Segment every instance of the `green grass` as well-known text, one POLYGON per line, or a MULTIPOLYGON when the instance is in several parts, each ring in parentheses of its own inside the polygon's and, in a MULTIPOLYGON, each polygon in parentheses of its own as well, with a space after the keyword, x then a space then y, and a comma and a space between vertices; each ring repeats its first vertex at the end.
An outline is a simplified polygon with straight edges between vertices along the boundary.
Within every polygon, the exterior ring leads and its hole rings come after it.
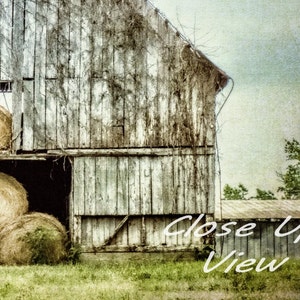
POLYGON ((291 260, 275 272, 264 271, 260 273, 253 272, 241 273, 230 272, 226 274, 223 269, 213 271, 207 274, 203 272, 203 262, 196 261, 188 262, 158 262, 154 263, 146 262, 130 262, 114 263, 104 262, 49 266, 44 265, 28 266, 0 266, 0 299, 24 299, 29 300, 34 299, 38 300, 47 299, 63 300, 108 299, 130 299, 134 300, 149 299, 153 300, 158 299, 238 299, 263 299, 267 300, 274 299, 300 299, 300 260, 291 260))

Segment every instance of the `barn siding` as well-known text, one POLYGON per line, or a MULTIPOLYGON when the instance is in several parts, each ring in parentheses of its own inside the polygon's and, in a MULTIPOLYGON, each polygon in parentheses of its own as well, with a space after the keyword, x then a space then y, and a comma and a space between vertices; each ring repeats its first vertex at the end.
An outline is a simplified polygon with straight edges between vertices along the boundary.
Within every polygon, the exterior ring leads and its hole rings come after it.
MULTIPOLYGON (((128 219, 108 246, 112 250, 127 250, 131 247, 140 246, 153 248, 154 247, 181 248, 200 245, 202 241, 193 237, 176 236, 167 238, 163 234, 163 229, 173 220, 180 216, 189 214, 196 215, 195 219, 200 213, 213 213, 213 206, 208 206, 207 202, 213 203, 214 196, 211 187, 206 185, 213 185, 213 179, 206 181, 204 174, 211 174, 212 161, 215 157, 212 153, 208 155, 191 154, 171 155, 172 151, 168 150, 162 155, 134 155, 73 157, 73 188, 71 210, 72 238, 82 244, 85 252, 95 248, 101 248, 94 251, 102 251, 106 240, 112 236, 116 228, 125 216, 128 219)), ((179 229, 186 228, 192 224, 188 222, 182 222, 177 225, 179 229)))
MULTIPOLYGON (((245 253, 243 257, 255 258, 270 257, 300 257, 299 245, 292 242, 297 238, 298 232, 293 233, 285 237, 276 237, 274 233, 276 229, 283 221, 271 221, 251 220, 258 225, 253 230, 253 234, 246 237, 236 237, 234 233, 221 237, 216 237, 216 252, 220 255, 224 257, 234 250, 237 250, 237 255, 240 251, 245 253)), ((289 221, 287 229, 290 231, 299 226, 299 220, 289 221)), ((238 228, 250 222, 251 221, 238 221, 234 228, 238 228)), ((225 223, 225 221, 217 223, 219 228, 225 223)))
POLYGON ((181 146, 199 146, 214 145, 214 103, 217 86, 221 78, 220 72, 207 60, 194 52, 157 12, 144 1, 44 1, 22 0, 20 6, 16 0, 13 8, 10 0, 3 0, 0 5, 1 41, 0 61, 1 65, 1 79, 16 78, 14 112, 15 117, 14 136, 19 136, 14 145, 15 150, 27 150, 83 148, 142 147, 181 146), (21 140, 21 96, 24 90, 23 130, 21 140), (12 65, 11 57, 17 57, 12 65))
POLYGON ((213 189, 213 177, 206 181, 207 174, 211 174, 213 155, 168 155, 164 156, 123 156, 81 157, 74 158, 74 189, 73 202, 75 215, 94 216, 137 215, 190 214, 199 213, 213 213, 214 209, 213 205, 208 206, 206 202, 213 203, 214 198, 213 189))
MULTIPOLYGON (((195 238, 192 234, 185 238, 181 233, 181 235, 166 237, 163 232, 166 226, 178 217, 158 216, 130 216, 121 228, 116 235, 114 235, 115 229, 122 221, 123 217, 119 216, 109 216, 105 217, 89 216, 83 216, 81 219, 81 231, 75 236, 82 246, 84 252, 120 251, 139 251, 188 250, 192 250, 196 247, 201 247, 203 241, 199 238, 195 238)), ((183 229, 187 230, 198 217, 194 216, 192 220, 188 220, 177 224, 171 229, 178 231, 183 229)))
POLYGON ((1 80, 12 80, 12 51, 11 52, 12 46, 12 40, 13 18, 13 2, 7 0, 5 1, 1 1, 0 20, 1 20, 0 33, 0 77, 1 80))

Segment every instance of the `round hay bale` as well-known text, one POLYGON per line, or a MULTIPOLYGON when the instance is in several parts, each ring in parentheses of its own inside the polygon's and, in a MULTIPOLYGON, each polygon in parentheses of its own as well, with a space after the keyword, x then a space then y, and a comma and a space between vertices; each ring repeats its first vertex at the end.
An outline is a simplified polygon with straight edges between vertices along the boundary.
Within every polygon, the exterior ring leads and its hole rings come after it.
POLYGON ((28 203, 26 190, 24 188, 21 183, 20 183, 13 177, 4 173, 0 173, 0 225, 7 222, 12 220, 19 216, 24 214, 28 212, 28 203))
POLYGON ((56 264, 63 260, 66 256, 67 233, 63 225, 53 216, 43 213, 35 212, 20 216, 15 220, 7 224, 0 232, 0 263, 8 265, 35 264, 56 264))
POLYGON ((0 106, 0 150, 5 150, 10 149, 12 134, 12 117, 11 113, 2 106, 0 106))

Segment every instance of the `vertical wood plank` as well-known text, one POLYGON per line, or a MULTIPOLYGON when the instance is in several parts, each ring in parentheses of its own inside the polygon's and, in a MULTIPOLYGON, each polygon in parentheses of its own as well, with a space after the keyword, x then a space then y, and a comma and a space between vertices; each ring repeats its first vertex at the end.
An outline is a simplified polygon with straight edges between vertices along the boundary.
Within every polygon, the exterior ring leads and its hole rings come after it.
POLYGON ((80 230, 80 235, 79 233, 81 240, 81 245, 83 248, 83 249, 87 250, 88 245, 87 242, 87 218, 82 218, 82 220, 80 230))
POLYGON ((23 48, 24 18, 24 1, 20 0, 14 0, 13 21, 12 49, 12 68, 13 74, 12 78, 14 83, 12 93, 13 127, 13 135, 12 139, 13 143, 13 149, 17 150, 21 148, 22 122, 22 104, 23 82, 22 70, 23 60, 23 52, 19 50, 23 48))
POLYGON ((112 126, 112 147, 116 147, 124 145, 124 105, 126 89, 125 78, 125 70, 124 66, 125 62, 124 55, 124 51, 126 51, 122 46, 120 39, 123 34, 124 36, 124 10, 119 6, 115 6, 112 12, 112 19, 118 21, 114 23, 113 48, 113 84, 111 88, 112 104, 113 115, 112 117, 113 121, 112 126))
POLYGON ((152 212, 154 215, 157 214, 163 214, 164 209, 163 206, 164 201, 163 196, 163 188, 162 184, 163 180, 163 174, 162 165, 160 160, 156 158, 153 158, 151 162, 152 162, 152 212))
POLYGON ((47 4, 47 13, 45 17, 47 17, 46 38, 46 58, 45 56, 46 61, 45 74, 47 79, 56 78, 57 76, 57 71, 58 63, 57 65, 58 38, 59 26, 58 21, 59 23, 59 18, 58 14, 59 8, 58 0, 54 0, 47 4))
POLYGON ((96 165, 95 158, 93 157, 85 157, 84 160, 84 170, 85 186, 84 201, 85 209, 84 207, 85 213, 85 215, 95 215, 96 190, 95 189, 96 185, 95 180, 96 169, 95 171, 96 165))
POLYGON ((169 92, 167 88, 168 73, 169 51, 169 30, 167 23, 158 16, 158 31, 164 38, 162 43, 161 41, 159 46, 161 47, 159 54, 158 65, 158 71, 157 76, 158 78, 157 93, 159 97, 158 106, 157 108, 159 121, 160 138, 158 146, 169 146, 167 137, 168 135, 168 131, 169 117, 168 113, 169 107, 168 108, 169 98, 169 92))
POLYGON ((254 257, 257 258, 262 257, 261 250, 261 234, 262 236, 261 227, 261 222, 257 222, 257 228, 254 232, 253 241, 254 239, 254 257))
POLYGON ((187 155, 185 156, 184 156, 186 172, 186 177, 185 196, 185 212, 188 213, 193 213, 195 210, 195 174, 194 161, 192 156, 188 155, 187 155))
POLYGON ((78 148, 80 147, 79 138, 79 111, 80 95, 80 91, 79 87, 80 83, 80 79, 78 78, 68 78, 70 79, 66 79, 66 81, 68 85, 68 98, 66 110, 66 114, 68 119, 67 124, 68 128, 67 129, 68 134, 67 139, 67 144, 69 148, 78 148))
POLYGON ((35 32, 36 28, 35 25, 36 23, 35 18, 36 2, 31 0, 26 0, 25 3, 25 10, 24 15, 25 19, 24 38, 24 45, 23 54, 24 58, 23 67, 23 77, 25 78, 32 79, 34 76, 34 69, 35 59, 33 53, 34 53, 35 45, 35 32))
POLYGON ((58 87, 57 80, 45 80, 46 88, 46 113, 45 117, 46 135, 46 148, 49 149, 55 149, 57 145, 57 131, 61 130, 58 125, 58 121, 61 117, 62 116, 57 116, 58 94, 58 87))
POLYGON ((82 224, 84 224, 82 227, 82 236, 85 236, 85 241, 84 245, 89 249, 93 249, 94 236, 93 227, 94 227, 93 224, 96 219, 94 218, 86 217, 82 220, 86 221, 82 224))
POLYGON ((128 220, 128 225, 129 229, 128 244, 131 246, 136 246, 141 245, 141 238, 142 226, 141 217, 133 217, 128 220))
POLYGON ((13 17, 13 2, 10 0, 4 0, 0 2, 0 37, 1 41, 0 46, 0 80, 8 80, 13 78, 11 72, 12 68, 11 64, 12 60, 12 51, 13 43, 12 39, 13 17))
POLYGON ((109 204, 107 200, 107 185, 109 184, 107 181, 106 171, 107 167, 107 161, 106 157, 98 157, 96 160, 96 178, 95 176, 96 184, 96 204, 95 211, 96 209, 96 214, 101 215, 107 214, 109 210, 108 211, 108 206, 109 204))
POLYGON ((224 243, 225 241, 224 245, 226 245, 225 248, 226 250, 224 255, 226 255, 230 253, 231 251, 235 250, 239 251, 240 249, 239 250, 239 245, 237 245, 236 236, 234 234, 230 234, 226 236, 225 235, 224 243))
POLYGON ((205 195, 205 191, 209 191, 207 197, 203 198, 202 199, 202 203, 207 203, 207 207, 206 212, 211 214, 215 212, 215 201, 216 197, 215 192, 215 155, 213 154, 209 154, 211 155, 206 154, 203 158, 204 161, 205 159, 205 167, 206 167, 203 173, 202 174, 201 181, 202 181, 206 182, 204 179, 208 180, 207 181, 207 184, 204 189, 204 193, 205 195))
POLYGON ((103 126, 103 117, 106 113, 103 109, 103 82, 99 79, 94 77, 91 81, 91 121, 91 147, 94 148, 98 148, 103 146, 102 142, 103 126))
POLYGON ((128 190, 129 192, 128 185, 128 157, 119 157, 118 159, 117 180, 117 189, 118 187, 117 194, 117 211, 118 215, 127 215, 129 212, 129 207, 128 190))
MULTIPOLYGON (((245 237, 240 237, 240 246, 241 252, 242 250, 245 254, 244 257, 250 257, 249 254, 249 240, 247 236, 245 237)), ((244 222, 240 225, 244 225, 247 223, 245 222, 244 222)))
MULTIPOLYGON (((178 246, 188 246, 192 243, 193 237, 192 239, 192 234, 186 237, 185 238, 184 234, 179 234, 181 235, 177 235, 177 242, 178 246)), ((178 231, 184 230, 185 231, 189 228, 194 220, 185 220, 176 224, 178 225, 176 227, 175 225, 175 230, 178 231)))
POLYGON ((73 187, 74 210, 74 215, 84 215, 85 209, 84 207, 85 203, 85 187, 84 166, 84 158, 78 157, 74 158, 73 179, 74 184, 73 187))
POLYGON ((177 162, 177 174, 175 170, 176 177, 175 175, 174 179, 177 185, 177 210, 179 214, 185 214, 185 201, 186 195, 185 197, 186 173, 186 169, 184 161, 184 156, 179 155, 175 158, 177 162))
POLYGON ((68 125, 68 117, 67 112, 69 111, 68 107, 69 105, 69 101, 68 97, 69 91, 68 92, 69 87, 68 85, 69 81, 64 79, 59 78, 57 81, 57 90, 55 94, 56 98, 56 108, 57 120, 56 118, 57 126, 57 133, 56 131, 57 140, 56 147, 61 148, 59 149, 64 149, 68 147, 68 128, 70 128, 68 125))
MULTIPOLYGON (((207 178, 211 176, 209 166, 207 161, 209 158, 205 155, 198 155, 194 154, 193 156, 193 160, 195 176, 195 207, 196 211, 200 212, 211 213, 209 214, 214 213, 214 211, 212 212, 208 210, 208 201, 213 200, 214 202, 214 199, 209 199, 207 198, 210 193, 209 191, 210 187, 208 186, 208 182, 207 178)), ((214 188, 214 185, 211 187, 214 188)))
POLYGON ((46 136, 45 119, 46 114, 45 91, 45 72, 46 50, 46 38, 45 40, 46 32, 46 14, 47 10, 46 3, 42 2, 37 2, 36 14, 35 17, 36 21, 35 40, 35 47, 34 51, 35 61, 35 67, 34 71, 35 75, 35 105, 34 112, 35 110, 34 119, 34 149, 45 149, 46 136))
POLYGON ((90 148, 90 109, 91 95, 90 91, 91 87, 91 40, 92 36, 91 35, 90 16, 91 0, 87 0, 89 1, 82 2, 81 13, 81 37, 80 52, 81 56, 80 65, 80 72, 81 76, 80 87, 80 93, 79 114, 79 132, 81 148, 90 148))
MULTIPOLYGON (((274 233, 274 253, 275 257, 286 257, 288 256, 287 251, 287 244, 288 242, 287 237, 276 237, 274 233)), ((280 222, 275 222, 273 226, 275 232, 276 228, 280 225, 280 222)))
MULTIPOLYGON (((276 237, 274 233, 275 243, 275 255, 279 256, 280 257, 287 257, 289 256, 288 249, 288 237, 276 237)), ((276 222, 276 229, 282 223, 280 222, 276 222)))
POLYGON ((57 25, 58 26, 57 35, 57 57, 56 59, 57 66, 56 68, 57 76, 62 82, 66 78, 68 78, 70 73, 69 70, 70 48, 70 12, 73 11, 74 7, 69 1, 59 1, 59 5, 57 25))
POLYGON ((140 179, 139 158, 137 157, 129 157, 128 160, 128 178, 129 200, 129 211, 130 215, 135 214, 139 214, 141 213, 140 200, 140 179))
MULTIPOLYGON (((165 241, 164 242, 166 247, 172 247, 177 246, 177 236, 166 236, 164 237, 165 241)), ((160 224, 163 220, 164 228, 176 219, 174 218, 165 216, 161 216, 160 224)), ((175 228, 178 226, 174 226, 175 228)), ((160 230, 163 231, 163 229, 160 230)))
POLYGON ((161 162, 162 172, 162 192, 163 210, 164 214, 169 214, 176 213, 177 208, 175 198, 173 193, 174 189, 173 176, 173 161, 172 156, 162 156, 158 158, 161 162))
POLYGON ((148 111, 148 102, 145 93, 145 88, 146 76, 147 70, 145 69, 146 65, 146 58, 145 51, 141 46, 137 46, 135 50, 134 66, 133 75, 134 82, 135 104, 135 119, 136 117, 135 125, 136 133, 135 140, 134 144, 138 147, 145 146, 147 138, 146 135, 147 131, 146 124, 146 120, 147 114, 144 113, 148 111))
POLYGON ((117 158, 115 157, 106 157, 107 161, 107 167, 106 171, 107 181, 107 202, 108 200, 107 207, 107 211, 109 215, 116 215, 117 211, 117 192, 118 188, 117 183, 117 173, 118 175, 117 168, 117 158))
POLYGON ((152 210, 151 195, 152 191, 151 190, 151 177, 152 173, 151 166, 151 160, 150 158, 145 156, 145 157, 140 158, 139 162, 140 164, 139 168, 140 170, 140 188, 141 214, 145 215, 146 214, 151 214, 152 210))
POLYGON ((114 35, 115 31, 113 19, 113 3, 106 6, 106 10, 103 12, 100 25, 101 27, 102 44, 100 58, 101 56, 101 74, 99 74, 102 82, 101 105, 98 109, 101 109, 101 116, 97 116, 100 122, 102 119, 102 129, 101 133, 102 141, 102 147, 113 147, 114 143, 116 142, 113 137, 112 130, 112 125, 114 124, 113 115, 113 110, 112 105, 114 100, 113 97, 113 91, 115 88, 115 84, 114 63, 113 65, 114 57, 114 35))
POLYGON ((270 254, 270 252, 268 248, 268 231, 266 223, 265 222, 261 224, 261 255, 264 257, 268 257, 270 254))
POLYGON ((97 217, 93 217, 91 218, 92 222, 92 230, 93 234, 92 245, 94 247, 99 247, 103 244, 104 240, 101 240, 101 227, 99 226, 100 218, 97 217))
POLYGON ((275 253, 274 235, 273 222, 268 222, 267 224, 266 222, 267 230, 266 232, 267 236, 267 246, 266 244, 268 251, 268 256, 270 257, 274 257, 275 253))
POLYGON ((72 4, 72 9, 70 10, 69 29, 69 35, 70 33, 69 40, 70 45, 69 60, 69 78, 79 78, 81 75, 80 69, 81 61, 80 43, 81 39, 81 0, 69 0, 71 6, 72 4))
MULTIPOLYGON (((291 257, 295 257, 297 253, 299 256, 299 246, 298 244, 294 244, 294 240, 295 240, 299 233, 297 230, 295 233, 288 235, 288 256, 291 257)), ((289 222, 287 225, 288 231, 291 231, 300 224, 295 224, 294 222, 289 222), (296 226, 294 225, 298 225, 296 226)))
POLYGON ((34 81, 32 80, 25 80, 24 83, 24 91, 23 102, 24 106, 23 119, 23 150, 28 151, 32 150, 33 148, 33 139, 34 131, 33 133, 34 121, 33 123, 34 117, 34 81))
POLYGON ((199 212, 198 213, 202 212, 211 213, 206 210, 204 210, 203 205, 206 201, 204 199, 204 193, 205 187, 204 189, 203 184, 205 176, 209 176, 208 172, 203 171, 203 161, 207 159, 205 156, 201 155, 193 155, 194 162, 195 176, 195 212, 199 212))
POLYGON ((94 217, 93 220, 93 246, 98 247, 99 247, 104 244, 105 238, 103 224, 103 219, 102 218, 94 217))
MULTIPOLYGON (((96 119, 94 116, 94 119, 98 120, 99 125, 100 127, 101 125, 101 146, 105 148, 106 147, 110 147, 112 143, 111 142, 111 135, 112 121, 113 123, 112 117, 113 113, 112 108, 112 102, 111 96, 109 90, 108 81, 110 80, 109 78, 109 74, 105 73, 104 75, 104 79, 100 84, 101 88, 100 101, 99 105, 98 110, 101 114, 101 115, 97 114, 96 119)), ((97 123, 95 123, 93 128, 98 125, 97 123)))

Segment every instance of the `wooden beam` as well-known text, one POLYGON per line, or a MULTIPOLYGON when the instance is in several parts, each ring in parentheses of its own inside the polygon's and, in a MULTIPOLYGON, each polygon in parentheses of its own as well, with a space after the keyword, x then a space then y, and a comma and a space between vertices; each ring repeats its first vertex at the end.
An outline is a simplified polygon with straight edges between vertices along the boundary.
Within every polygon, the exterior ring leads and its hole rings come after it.
POLYGON ((130 215, 126 215, 121 221, 115 229, 114 233, 107 239, 105 241, 103 245, 104 246, 106 246, 110 244, 111 242, 115 237, 120 230, 128 220, 129 216, 130 215))
POLYGON ((211 155, 215 153, 213 147, 195 147, 193 148, 123 148, 117 149, 113 148, 105 149, 80 149, 58 150, 50 150, 46 153, 53 156, 161 156, 196 155, 211 155))

